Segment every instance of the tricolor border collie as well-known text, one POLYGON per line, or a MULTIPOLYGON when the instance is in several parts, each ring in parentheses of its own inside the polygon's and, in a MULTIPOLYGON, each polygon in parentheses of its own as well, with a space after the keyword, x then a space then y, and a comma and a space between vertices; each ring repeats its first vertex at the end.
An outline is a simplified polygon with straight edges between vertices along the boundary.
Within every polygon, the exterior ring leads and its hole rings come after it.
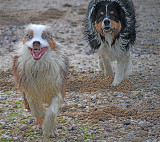
POLYGON ((132 0, 92 0, 89 5, 86 19, 85 24, 85 36, 94 52, 97 48, 98 49, 99 55, 99 62, 100 68, 105 71, 104 72, 105 76, 113 76, 114 74, 111 67, 111 61, 117 60, 117 65, 115 73, 114 80, 112 84, 115 86, 119 85, 125 77, 129 76, 129 75, 131 71, 131 56, 130 49, 134 44, 136 37, 135 23, 136 23, 134 6, 132 0))
POLYGON ((56 115, 57 115, 59 108, 65 94, 65 83, 68 67, 68 60, 66 54, 61 51, 59 45, 56 45, 55 40, 54 40, 49 28, 43 25, 30 24, 30 25, 26 27, 25 32, 25 36, 22 42, 18 43, 16 48, 19 49, 16 56, 14 56, 13 61, 13 66, 12 68, 15 81, 19 89, 22 93, 24 95, 24 99, 25 107, 30 110, 32 114, 36 119, 35 124, 42 124, 43 132, 45 136, 50 137, 55 136, 56 115), (44 107, 43 104, 47 104, 49 108, 44 107))

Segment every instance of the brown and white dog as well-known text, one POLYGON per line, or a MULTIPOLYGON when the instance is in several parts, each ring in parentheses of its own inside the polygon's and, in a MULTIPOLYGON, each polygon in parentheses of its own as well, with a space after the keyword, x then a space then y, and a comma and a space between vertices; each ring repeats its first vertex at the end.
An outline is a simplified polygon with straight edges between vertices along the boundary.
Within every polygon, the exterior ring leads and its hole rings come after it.
POLYGON ((26 33, 25 37, 23 41, 17 44, 19 49, 17 55, 13 59, 13 65, 12 69, 16 84, 17 84, 19 89, 24 96, 24 100, 26 108, 30 110, 33 116, 36 117, 36 124, 41 124, 43 123, 42 127, 44 135, 50 137, 55 136, 56 115, 57 115, 59 108, 65 94, 65 84, 68 67, 68 61, 66 55, 62 53, 62 52, 59 48, 55 43, 49 29, 43 25, 39 25, 31 24, 25 28, 26 33), (48 104, 48 108, 46 110, 43 106, 43 104, 48 104))

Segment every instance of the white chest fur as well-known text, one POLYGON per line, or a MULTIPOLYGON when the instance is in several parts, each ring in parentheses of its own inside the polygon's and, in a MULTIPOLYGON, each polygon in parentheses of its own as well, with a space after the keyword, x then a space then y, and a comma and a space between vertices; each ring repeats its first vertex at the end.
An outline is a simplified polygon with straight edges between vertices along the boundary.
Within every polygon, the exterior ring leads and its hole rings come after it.
POLYGON ((24 72, 25 78, 25 86, 21 86, 23 87, 22 90, 23 90, 31 97, 35 100, 39 100, 43 102, 47 103, 48 100, 61 91, 61 89, 63 82, 62 83, 64 75, 60 72, 63 70, 67 70, 64 68, 66 67, 65 65, 64 56, 61 55, 59 51, 51 51, 47 53, 47 56, 45 56, 40 60, 37 61, 32 58, 30 55, 25 53, 21 51, 19 53, 19 59, 18 59, 20 71, 23 72, 24 72))

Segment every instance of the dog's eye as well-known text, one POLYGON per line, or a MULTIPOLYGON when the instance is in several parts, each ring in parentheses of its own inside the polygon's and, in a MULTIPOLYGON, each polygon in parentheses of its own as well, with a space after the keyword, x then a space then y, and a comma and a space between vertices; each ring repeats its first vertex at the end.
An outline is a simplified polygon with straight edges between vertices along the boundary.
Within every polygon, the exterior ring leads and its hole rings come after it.
POLYGON ((46 39, 46 36, 44 35, 41 36, 43 37, 41 38, 46 39))
POLYGON ((31 39, 34 37, 32 35, 28 35, 28 38, 31 39))

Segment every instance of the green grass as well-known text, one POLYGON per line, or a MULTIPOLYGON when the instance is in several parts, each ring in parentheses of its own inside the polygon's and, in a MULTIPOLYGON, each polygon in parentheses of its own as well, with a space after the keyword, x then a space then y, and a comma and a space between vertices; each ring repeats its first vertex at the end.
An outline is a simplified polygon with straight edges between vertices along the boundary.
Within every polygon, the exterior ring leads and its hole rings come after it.
POLYGON ((11 91, 7 91, 4 93, 9 94, 11 93, 11 91))
POLYGON ((64 123, 68 121, 67 119, 59 118, 56 120, 62 123, 64 123))
POLYGON ((87 142, 88 140, 86 139, 93 139, 95 137, 90 135, 87 133, 88 132, 84 133, 83 138, 83 142, 87 142))
POLYGON ((22 104, 22 102, 20 101, 15 101, 17 100, 13 101, 16 103, 14 104, 22 104))

